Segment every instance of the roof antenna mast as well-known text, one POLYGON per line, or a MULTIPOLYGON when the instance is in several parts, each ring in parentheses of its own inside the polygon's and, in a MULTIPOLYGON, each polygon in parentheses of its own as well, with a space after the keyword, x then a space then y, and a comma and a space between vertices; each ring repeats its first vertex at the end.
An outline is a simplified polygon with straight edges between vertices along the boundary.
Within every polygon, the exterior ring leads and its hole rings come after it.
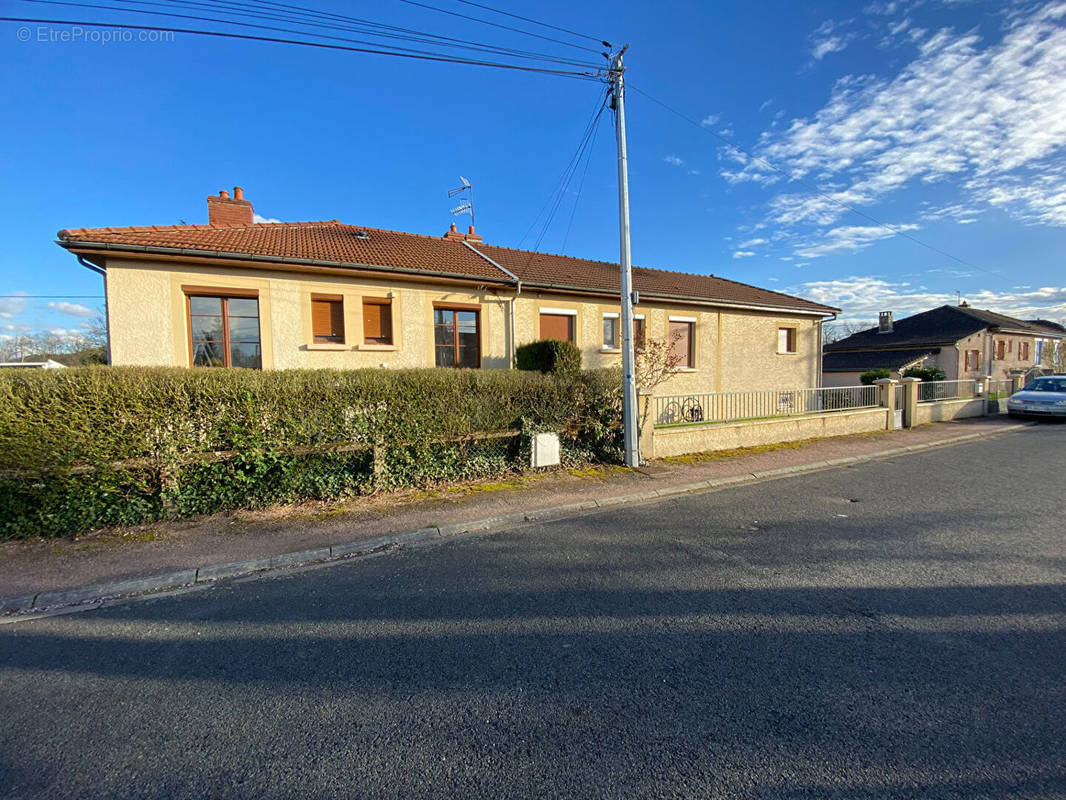
POLYGON ((455 188, 448 191, 448 197, 453 198, 458 196, 464 192, 469 192, 468 196, 463 198, 459 205, 451 209, 451 213, 456 216, 469 212, 471 219, 471 226, 475 226, 474 213, 474 205, 473 190, 471 182, 464 177, 460 175, 461 186, 455 188))

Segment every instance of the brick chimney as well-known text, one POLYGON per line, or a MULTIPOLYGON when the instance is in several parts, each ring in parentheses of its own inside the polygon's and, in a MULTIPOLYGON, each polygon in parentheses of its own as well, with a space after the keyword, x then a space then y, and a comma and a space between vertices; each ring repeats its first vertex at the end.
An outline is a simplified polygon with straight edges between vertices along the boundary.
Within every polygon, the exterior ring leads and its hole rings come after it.
POLYGON ((475 233, 475 229, 473 225, 468 226, 468 232, 464 234, 458 231, 455 223, 452 223, 449 230, 444 234, 443 238, 447 240, 461 241, 465 240, 472 243, 482 243, 482 237, 475 233))
POLYGON ((879 312, 878 333, 882 334, 893 333, 893 311, 884 311, 879 312))
POLYGON ((254 217, 252 204, 243 198, 243 188, 234 186, 234 197, 230 198, 229 193, 222 189, 217 196, 213 195, 207 197, 209 216, 209 224, 214 227, 245 227, 253 225, 254 217))

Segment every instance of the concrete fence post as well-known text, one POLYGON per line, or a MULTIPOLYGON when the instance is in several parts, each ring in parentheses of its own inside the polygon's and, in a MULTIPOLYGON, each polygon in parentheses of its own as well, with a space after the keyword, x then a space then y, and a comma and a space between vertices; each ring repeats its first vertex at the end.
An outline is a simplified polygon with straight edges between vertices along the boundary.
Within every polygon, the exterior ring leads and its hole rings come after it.
POLYGON ((644 390, 639 390, 637 401, 637 421, 639 434, 638 447, 640 456, 644 461, 654 458, 654 420, 650 406, 653 399, 652 393, 644 390))
POLYGON ((904 377, 901 381, 904 387, 903 424, 905 428, 912 428, 916 426, 917 422, 918 392, 918 386, 921 381, 918 377, 904 377))
POLYGON ((891 431, 895 429, 895 403, 896 393, 895 388, 898 382, 896 379, 888 378, 882 378, 875 381, 875 385, 878 386, 879 396, 879 405, 886 409, 886 430, 891 431))

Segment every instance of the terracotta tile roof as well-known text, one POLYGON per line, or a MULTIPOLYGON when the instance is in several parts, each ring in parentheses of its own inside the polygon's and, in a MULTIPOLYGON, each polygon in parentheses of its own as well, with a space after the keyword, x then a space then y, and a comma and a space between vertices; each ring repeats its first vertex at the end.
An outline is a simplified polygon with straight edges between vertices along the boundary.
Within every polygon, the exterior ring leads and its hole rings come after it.
MULTIPOLYGON (((649 296, 663 295, 689 297, 696 299, 828 313, 835 313, 838 309, 791 296, 718 277, 634 266, 632 270, 634 289, 649 296)), ((577 287, 618 293, 620 289, 619 264, 480 244, 476 248, 516 275, 525 283, 533 285, 577 287)))
POLYGON ((238 257, 242 255, 263 256, 284 260, 303 260, 322 261, 355 268, 372 266, 415 271, 426 271, 510 283, 509 278, 459 242, 434 237, 348 225, 333 221, 282 223, 258 223, 248 227, 215 227, 204 225, 163 226, 61 230, 57 234, 63 247, 78 249, 78 245, 116 245, 130 247, 177 249, 238 257))
MULTIPOLYGON (((348 225, 333 220, 320 222, 258 223, 244 228, 191 225, 60 230, 57 235, 63 248, 79 251, 101 249, 172 252, 224 258, 261 257, 276 260, 325 262, 354 269, 378 267, 511 283, 511 277, 489 263, 494 261, 529 285, 615 293, 619 292, 619 272, 617 264, 494 246, 470 242, 487 260, 458 240, 348 225)), ((839 309, 718 277, 635 267, 633 271, 634 289, 647 296, 664 296, 828 314, 839 309)))

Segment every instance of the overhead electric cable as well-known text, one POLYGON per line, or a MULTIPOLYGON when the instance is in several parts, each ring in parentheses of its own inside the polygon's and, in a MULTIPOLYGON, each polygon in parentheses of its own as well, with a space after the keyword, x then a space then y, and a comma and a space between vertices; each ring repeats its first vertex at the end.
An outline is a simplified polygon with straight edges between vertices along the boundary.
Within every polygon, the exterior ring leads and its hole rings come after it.
POLYGON ((599 54, 600 50, 576 44, 559 39, 542 35, 521 29, 453 11, 448 10, 414 0, 398 0, 406 4, 476 22, 486 25, 522 34, 563 45, 599 54))
MULTIPOLYGON (((521 248, 523 243, 534 229, 544 213, 552 206, 555 199, 568 183, 569 177, 585 147, 591 131, 600 115, 606 102, 605 96, 599 105, 595 107, 584 129, 574 154, 560 176, 559 181, 537 213, 530 225, 518 242, 518 247, 521 248)), ((543 228, 538 240, 543 239, 543 228)), ((550 215, 544 227, 550 222, 550 215)))
POLYGON ((588 39, 598 43, 610 47, 609 43, 600 38, 536 20, 531 18, 498 9, 470 0, 456 0, 458 2, 506 16, 524 21, 578 37, 588 39))
POLYGON ((982 267, 920 240, 906 231, 884 222, 861 210, 824 192, 814 184, 802 178, 796 178, 787 171, 737 145, 693 118, 661 101, 634 85, 628 83, 628 88, 640 94, 657 105, 723 142, 731 148, 743 154, 750 159, 808 188, 818 196, 875 224, 942 256, 950 259, 969 268, 996 275, 1000 272, 982 267))
MULTIPOLYGON (((223 0, 215 3, 199 2, 195 0, 172 0, 168 2, 156 2, 152 0, 112 0, 112 2, 161 8, 178 8, 192 10, 208 10, 234 16, 277 21, 303 26, 360 33, 380 38, 401 40, 527 59, 594 68, 595 64, 570 59, 549 54, 494 45, 376 23, 371 21, 313 12, 266 9, 246 3, 223 0), (347 24, 340 24, 338 20, 344 20, 347 24)), ((110 10, 133 13, 152 13, 139 9, 110 7, 110 10)), ((79 5, 76 3, 64 3, 54 0, 54 4, 79 5)), ((26 2, 47 2, 47 0, 22 0, 26 2)), ((225 24, 236 24, 227 19, 225 24)), ((323 36, 319 38, 335 38, 323 36)))
POLYGON ((578 185, 577 192, 560 249, 560 253, 565 253, 568 240, 580 201, 584 184, 589 168, 598 132, 599 122, 599 115, 596 122, 585 158, 585 165, 578 185))
MULTIPOLYGON (((202 22, 211 22, 247 28, 314 37, 330 40, 370 46, 385 46, 378 42, 297 30, 290 28, 272 26, 214 17, 119 7, 100 3, 78 2, 74 0, 21 0, 21 2, 89 8, 180 19, 185 19, 202 22)), ((426 54, 432 52, 418 49, 392 45, 395 50, 410 53, 426 54)), ((566 60, 561 62, 573 66, 593 66, 584 63, 566 60)), ((537 60, 556 61, 551 56, 537 60)), ((486 50, 497 54, 494 50, 486 50)))
POLYGON ((102 22, 79 20, 64 20, 45 18, 28 18, 1 16, 0 22, 10 22, 36 24, 81 26, 87 27, 166 32, 301 46, 338 51, 390 56, 418 60, 489 67, 591 80, 598 80, 598 74, 565 70, 469 59, 435 53, 409 53, 379 48, 366 48, 292 39, 196 29, 131 24, 119 22, 102 22))

